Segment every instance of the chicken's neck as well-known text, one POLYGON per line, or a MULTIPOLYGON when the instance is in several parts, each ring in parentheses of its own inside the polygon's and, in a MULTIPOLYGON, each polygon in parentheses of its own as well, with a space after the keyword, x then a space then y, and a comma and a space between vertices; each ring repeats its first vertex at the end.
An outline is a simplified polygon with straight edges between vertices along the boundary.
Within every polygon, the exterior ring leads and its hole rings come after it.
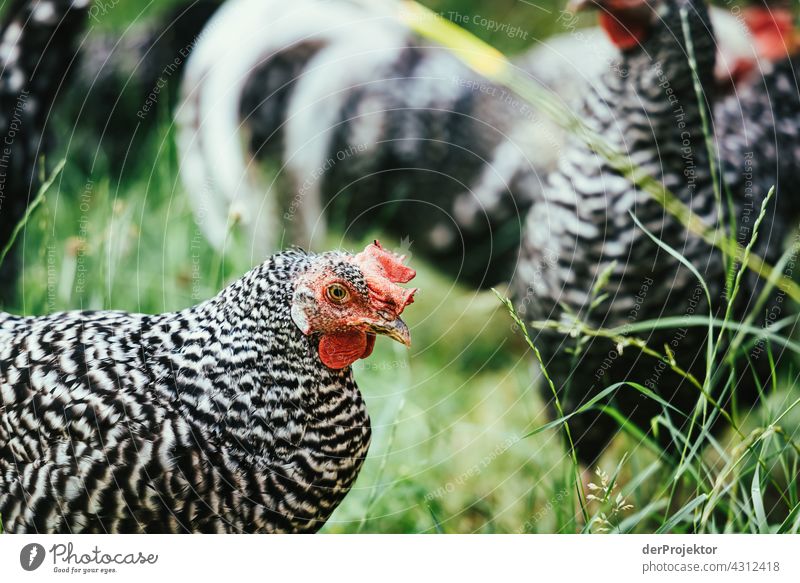
MULTIPOLYGON (((591 286, 584 283, 613 268, 607 291, 616 299, 593 311, 601 321, 605 310, 614 311, 606 326, 630 312, 625 299, 635 297, 643 282, 652 277, 654 246, 629 216, 633 214, 648 228, 668 244, 698 261, 707 251, 699 240, 687 241, 687 230, 648 194, 638 188, 613 164, 587 144, 582 136, 571 136, 541 200, 527 217, 524 253, 531 261, 522 264, 517 281, 527 287, 520 295, 534 297, 529 303, 536 318, 550 318, 565 305, 575 314, 584 314, 591 303, 591 286)), ((685 4, 700 83, 704 91, 713 92, 714 42, 703 3, 686 0, 667 0, 670 9, 656 21, 656 28, 641 45, 621 53, 619 59, 588 92, 579 115, 590 129, 621 154, 626 169, 646 174, 662 184, 703 219, 713 224, 717 218, 711 177, 701 121, 701 107, 707 108, 704 94, 702 107, 695 92, 679 7, 685 4)), ((658 290, 650 293, 647 300, 655 303, 665 301, 658 290)))

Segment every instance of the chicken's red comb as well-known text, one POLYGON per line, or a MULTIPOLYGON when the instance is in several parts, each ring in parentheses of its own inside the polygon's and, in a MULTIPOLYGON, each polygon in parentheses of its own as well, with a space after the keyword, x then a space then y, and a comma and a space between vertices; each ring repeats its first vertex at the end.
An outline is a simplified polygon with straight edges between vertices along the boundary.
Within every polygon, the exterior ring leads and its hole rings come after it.
POLYGON ((379 299, 392 304, 400 311, 407 305, 413 302, 413 296, 417 289, 404 289, 397 283, 406 283, 413 279, 416 274, 415 270, 403 264, 404 257, 396 254, 383 248, 379 242, 376 240, 353 258, 368 280, 368 284, 379 299))
POLYGON ((360 263, 371 263, 378 266, 383 273, 384 277, 395 283, 406 283, 415 277, 416 273, 413 269, 403 264, 405 258, 383 248, 379 242, 376 240, 366 247, 363 252, 357 255, 356 258, 361 258, 360 263))
POLYGON ((760 54, 764 57, 773 61, 783 59, 789 54, 795 53, 800 45, 800 40, 794 26, 794 17, 792 11, 787 8, 770 8, 759 6, 745 9, 744 14, 745 21, 758 46, 760 54))

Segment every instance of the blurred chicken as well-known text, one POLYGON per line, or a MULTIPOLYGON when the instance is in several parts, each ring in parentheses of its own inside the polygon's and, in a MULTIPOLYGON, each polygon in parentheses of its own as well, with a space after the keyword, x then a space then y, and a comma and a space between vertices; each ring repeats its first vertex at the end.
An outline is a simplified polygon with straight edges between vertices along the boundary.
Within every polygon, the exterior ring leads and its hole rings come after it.
MULTIPOLYGON (((721 253, 638 187, 576 135, 571 135, 541 197, 535 202, 527 218, 519 267, 514 286, 518 308, 528 321, 555 320, 571 330, 577 320, 592 328, 619 328, 665 318, 709 314, 722 319, 726 310, 726 263, 721 253), (683 255, 691 270, 653 242, 633 217, 669 248, 683 255), (710 302, 695 274, 702 276, 710 291, 710 302)), ((717 203, 711 157, 702 126, 703 115, 709 118, 720 88, 714 76, 715 42, 704 0, 597 0, 601 24, 620 51, 620 67, 608 66, 598 81, 587 88, 580 110, 581 119, 637 168, 662 184, 706 224, 725 229, 735 223, 736 231, 728 234, 744 245, 753 237, 757 213, 776 177, 769 172, 755 172, 733 176, 731 205, 717 203), (697 67, 692 70, 680 12, 685 12, 697 67), (702 94, 698 97, 693 81, 695 71, 702 94)), ((683 444, 667 423, 685 434, 702 392, 689 378, 703 384, 706 372, 707 330, 701 327, 670 328, 641 332, 649 347, 668 356, 657 360, 632 347, 600 336, 578 341, 567 331, 543 330, 535 339, 559 395, 561 411, 574 413, 608 387, 618 388, 597 405, 569 419, 578 457, 588 465, 596 460, 619 429, 619 420, 602 409, 609 402, 625 421, 656 437, 667 454, 679 457, 683 444), (625 383, 637 382, 670 404, 671 410, 625 383)), ((787 220, 771 206, 753 249, 770 263, 778 259, 788 228, 787 220)), ((758 397, 758 383, 769 376, 769 364, 763 355, 751 370, 737 371, 735 398, 741 408, 752 404, 758 397)), ((733 321, 741 321, 752 307, 765 283, 748 270, 733 308, 733 321)), ((726 407, 732 397, 724 379, 713 378, 710 389, 718 403, 726 407)), ((722 428, 720 411, 707 410, 692 428, 696 437, 701 422, 709 429, 722 428)), ((774 305, 773 295, 759 315, 774 305)), ((548 386, 544 394, 554 405, 548 386)))
MULTIPOLYGON (((257 254, 294 243, 317 248, 324 240, 328 222, 350 234, 361 235, 379 225, 413 244, 413 250, 468 286, 487 287, 511 279, 517 259, 523 217, 564 150, 564 130, 506 89, 489 83, 435 44, 419 38, 396 18, 397 4, 354 0, 301 0, 289 6, 275 1, 233 0, 215 16, 190 60, 184 83, 184 100, 177 116, 182 173, 204 233, 220 249, 231 235, 243 233, 257 254)), ((515 62, 569 104, 604 68, 619 62, 618 50, 600 27, 553 38, 515 62)), ((727 92, 757 67, 760 57, 746 26, 724 10, 712 11, 719 29, 717 84, 727 92)))
MULTIPOLYGON (((717 56, 714 73, 719 93, 731 95, 737 100, 740 91, 759 82, 764 77, 770 77, 764 84, 775 90, 773 64, 796 52, 800 42, 800 34, 795 26, 790 0, 751 0, 745 9, 738 8, 735 15, 726 9, 712 6, 708 12, 715 32, 717 56)), ((540 44, 514 59, 514 63, 569 104, 574 105, 586 86, 595 82, 609 66, 619 67, 619 51, 601 26, 578 29, 542 40, 540 44)), ((556 168, 560 150, 546 147, 542 142, 541 154, 535 158, 540 175, 556 168)), ((551 140, 556 139, 562 144, 566 137, 563 130, 554 122, 543 120, 551 140)), ((576 17, 566 10, 560 18, 566 26, 572 26, 576 17)), ((742 114, 759 120, 759 112, 753 110, 742 114)), ((780 96, 780 99, 796 99, 797 90, 792 94, 780 96)), ((723 123, 729 126, 734 121, 728 117, 723 123)), ((794 159, 800 167, 800 158, 794 159)), ((734 109, 731 102, 727 107, 734 109)))
POLYGON ((414 243, 412 249, 463 283, 483 288, 508 278, 515 263, 523 214, 541 183, 533 161, 539 116, 507 90, 485 81, 443 48, 421 40, 397 19, 395 2, 303 0, 286 5, 278 0, 235 0, 222 6, 197 46, 186 70, 182 105, 177 114, 182 173, 204 233, 215 246, 222 248, 234 225, 242 228, 257 254, 292 242, 314 248, 323 243, 328 221, 350 234, 363 235, 377 226, 414 243))
MULTIPOLYGON (((52 151, 54 143, 50 119, 54 102, 68 81, 86 19, 89 0, 15 0, 3 13, 0 29, 0 129, 3 147, 0 157, 0 256, 11 241, 16 227, 23 217, 40 184, 40 159, 52 151)), ((19 265, 18 250, 15 245, 0 266, 0 305, 8 304, 15 295, 19 265)))

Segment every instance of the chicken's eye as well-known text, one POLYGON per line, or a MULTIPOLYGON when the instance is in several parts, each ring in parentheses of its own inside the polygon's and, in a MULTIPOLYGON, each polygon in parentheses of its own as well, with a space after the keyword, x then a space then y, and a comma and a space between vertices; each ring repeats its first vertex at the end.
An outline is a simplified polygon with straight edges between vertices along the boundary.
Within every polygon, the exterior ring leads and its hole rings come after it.
POLYGON ((349 300, 350 294, 348 290, 344 286, 340 284, 333 284, 328 287, 326 291, 328 299, 337 304, 342 304, 349 300))

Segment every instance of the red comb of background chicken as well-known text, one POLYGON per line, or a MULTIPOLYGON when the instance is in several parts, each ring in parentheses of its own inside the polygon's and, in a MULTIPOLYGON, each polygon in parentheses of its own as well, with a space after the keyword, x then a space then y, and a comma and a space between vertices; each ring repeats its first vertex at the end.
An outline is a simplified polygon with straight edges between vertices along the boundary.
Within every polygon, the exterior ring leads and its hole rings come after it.
POLYGON ((413 302, 413 297, 417 289, 407 289, 396 284, 408 282, 416 276, 415 270, 403 264, 404 257, 387 250, 376 240, 355 257, 355 262, 359 266, 367 281, 368 285, 375 296, 390 306, 397 315, 406 307, 413 302))
POLYGON ((791 9, 756 7, 751 7, 744 11, 745 21, 757 44, 759 52, 763 57, 773 61, 784 58, 788 55, 795 53, 800 46, 800 39, 794 27, 793 16, 791 9))
POLYGON ((640 45, 647 37, 652 27, 652 23, 646 15, 637 14, 623 18, 620 15, 602 10, 599 15, 599 23, 610 39, 619 49, 624 51, 632 49, 640 45))

